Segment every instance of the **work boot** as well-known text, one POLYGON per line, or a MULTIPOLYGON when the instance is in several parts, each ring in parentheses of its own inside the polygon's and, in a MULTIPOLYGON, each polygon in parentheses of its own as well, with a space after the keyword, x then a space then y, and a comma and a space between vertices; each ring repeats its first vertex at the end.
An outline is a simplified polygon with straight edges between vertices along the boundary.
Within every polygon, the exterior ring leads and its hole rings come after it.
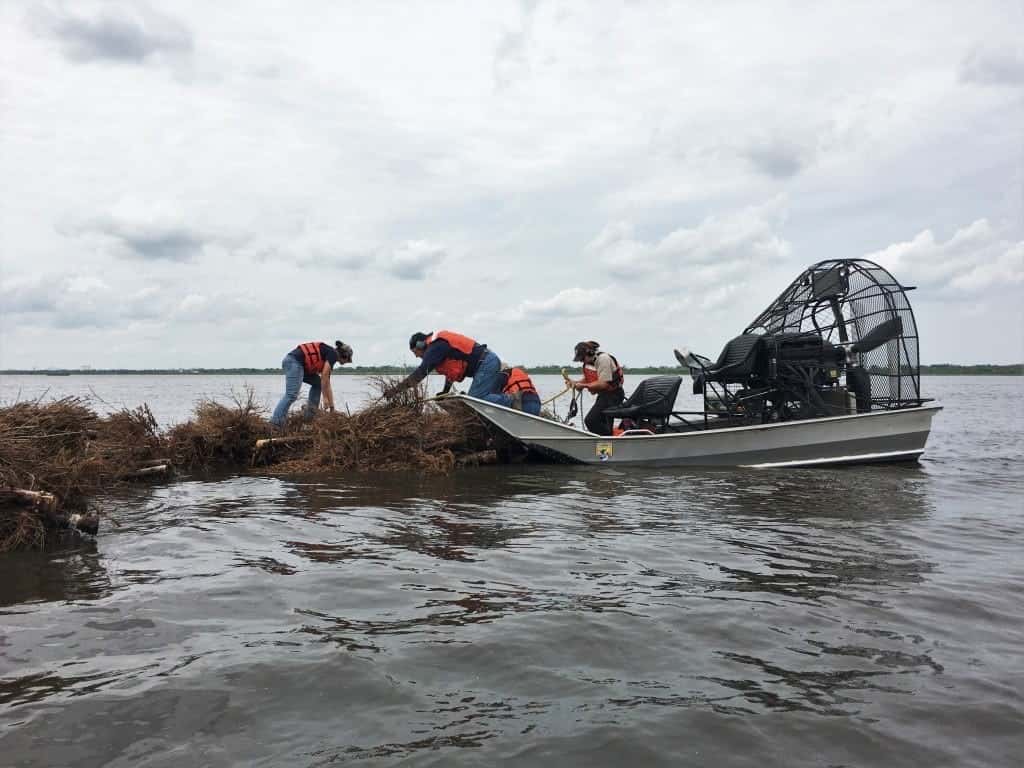
POLYGON ((510 407, 516 410, 522 410, 522 391, 517 391, 512 393, 510 397, 512 402, 510 407))

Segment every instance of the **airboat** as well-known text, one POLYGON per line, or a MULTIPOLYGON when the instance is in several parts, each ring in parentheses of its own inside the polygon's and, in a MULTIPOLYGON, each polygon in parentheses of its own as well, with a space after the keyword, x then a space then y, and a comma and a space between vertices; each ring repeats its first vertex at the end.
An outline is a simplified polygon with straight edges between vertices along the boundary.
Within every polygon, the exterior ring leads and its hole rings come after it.
POLYGON ((619 420, 615 436, 600 436, 559 420, 533 415, 465 395, 456 395, 504 437, 527 448, 531 455, 562 462, 654 466, 739 466, 765 468, 916 461, 922 455, 939 404, 921 396, 918 333, 907 293, 914 288, 899 284, 887 270, 871 261, 857 260, 826 260, 809 267, 737 336, 726 343, 716 361, 686 350, 674 350, 677 361, 687 370, 701 410, 678 410, 676 406, 684 376, 653 376, 642 380, 621 406, 605 413, 619 420))

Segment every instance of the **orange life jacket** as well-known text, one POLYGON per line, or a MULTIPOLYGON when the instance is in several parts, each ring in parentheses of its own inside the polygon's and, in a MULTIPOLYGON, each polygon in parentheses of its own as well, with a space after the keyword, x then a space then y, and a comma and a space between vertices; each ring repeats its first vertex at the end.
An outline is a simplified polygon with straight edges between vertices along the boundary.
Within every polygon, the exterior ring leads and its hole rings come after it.
POLYGON ((537 391, 534 386, 529 376, 520 368, 512 368, 509 372, 507 381, 502 391, 506 394, 512 394, 516 392, 529 393, 537 395, 537 391))
POLYGON ((427 338, 428 345, 436 340, 441 339, 447 342, 451 348, 465 355, 467 359, 462 359, 451 357, 447 358, 440 364, 436 366, 435 370, 444 375, 447 381, 454 382, 460 382, 465 379, 468 363, 468 359, 477 343, 472 338, 446 330, 442 330, 427 338))
MULTIPOLYGON (((613 388, 621 388, 624 381, 624 375, 623 370, 616 358, 608 353, 598 353, 601 354, 608 354, 613 363, 613 374, 611 384, 613 388)), ((583 368, 583 379, 585 383, 590 384, 598 381, 596 366, 585 364, 583 368)))
POLYGON ((320 346, 321 342, 307 342, 299 345, 303 358, 304 372, 309 375, 320 374, 322 370, 324 361, 320 351, 320 346))

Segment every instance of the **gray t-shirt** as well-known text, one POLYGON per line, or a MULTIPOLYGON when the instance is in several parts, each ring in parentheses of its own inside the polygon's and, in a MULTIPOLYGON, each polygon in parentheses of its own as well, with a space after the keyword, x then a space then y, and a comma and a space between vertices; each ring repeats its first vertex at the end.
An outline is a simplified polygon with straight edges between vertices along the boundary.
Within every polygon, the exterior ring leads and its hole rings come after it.
POLYGON ((611 355, 605 352, 599 352, 596 357, 593 368, 596 372, 598 381, 611 383, 614 379, 615 364, 612 359, 611 355))

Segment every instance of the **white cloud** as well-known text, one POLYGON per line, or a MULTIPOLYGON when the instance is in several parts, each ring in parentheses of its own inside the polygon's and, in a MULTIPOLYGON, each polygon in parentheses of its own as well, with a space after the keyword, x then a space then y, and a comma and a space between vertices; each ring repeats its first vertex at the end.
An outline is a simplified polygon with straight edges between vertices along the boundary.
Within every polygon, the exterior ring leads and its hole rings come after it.
POLYGON ((867 254, 866 258, 876 262, 892 271, 903 284, 913 284, 952 296, 970 296, 986 290, 1003 290, 1024 284, 1024 241, 1014 242, 1007 239, 985 219, 980 219, 956 231, 946 242, 938 240, 930 229, 922 231, 911 240, 894 243, 883 250, 867 254))
POLYGON ((426 241, 419 240, 407 242, 384 258, 384 264, 387 270, 396 277, 403 280, 422 280, 426 278, 430 270, 439 265, 445 260, 447 254, 443 247, 426 241))
POLYGON ((549 298, 541 300, 525 300, 517 308, 518 316, 525 321, 536 319, 541 321, 569 317, 582 317, 598 314, 604 311, 610 298, 604 289, 583 289, 576 286, 561 291, 549 298))
POLYGON ((1019 42, 1015 45, 1008 45, 1001 47, 977 46, 964 58, 960 68, 960 77, 963 81, 988 85, 1024 85, 1024 51, 1019 42))
POLYGON ((604 264, 613 276, 622 280, 637 280, 653 276, 674 278, 681 273, 691 282, 721 275, 735 273, 745 266, 777 263, 785 259, 791 251, 790 244, 776 231, 783 221, 784 205, 782 200, 775 200, 767 204, 707 217, 695 226, 675 229, 657 241, 643 242, 634 238, 632 225, 621 221, 607 226, 585 247, 588 256, 604 264))
POLYGON ((133 201, 112 206, 108 212, 73 222, 62 222, 59 228, 63 234, 93 242, 112 256, 149 262, 164 262, 179 263, 193 261, 203 253, 203 249, 225 239, 221 236, 205 230, 200 222, 187 220, 182 212, 166 204, 145 206, 133 201))
POLYGON ((0 285, 0 303, 3 307, 5 325, 36 330, 41 326, 60 329, 95 328, 109 328, 119 324, 157 320, 166 312, 166 302, 159 297, 155 301, 152 290, 145 289, 124 292, 95 275, 71 273, 66 275, 40 275, 6 281, 0 285))

